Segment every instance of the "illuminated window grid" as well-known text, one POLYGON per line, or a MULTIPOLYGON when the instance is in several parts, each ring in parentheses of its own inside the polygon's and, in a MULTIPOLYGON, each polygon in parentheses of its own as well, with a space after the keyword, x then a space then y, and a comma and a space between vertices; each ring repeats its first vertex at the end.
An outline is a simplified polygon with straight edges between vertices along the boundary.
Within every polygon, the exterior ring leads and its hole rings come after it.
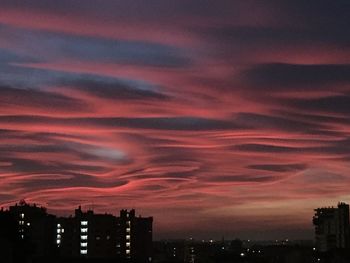
POLYGON ((85 220, 80 222, 81 227, 80 230, 81 235, 80 238, 80 254, 83 255, 87 255, 88 253, 88 248, 87 250, 88 244, 88 221, 85 220))

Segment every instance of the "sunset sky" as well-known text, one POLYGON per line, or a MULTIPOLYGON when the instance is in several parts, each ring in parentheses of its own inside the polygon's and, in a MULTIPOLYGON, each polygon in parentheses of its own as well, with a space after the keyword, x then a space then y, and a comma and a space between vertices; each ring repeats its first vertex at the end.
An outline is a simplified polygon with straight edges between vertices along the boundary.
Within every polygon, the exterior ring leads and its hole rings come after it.
POLYGON ((338 201, 350 202, 350 0, 338 0, 119 0, 0 0, 0 206, 8 206, 22 199, 46 206, 51 213, 68 215, 79 205, 86 209, 117 214, 121 208, 134 208, 144 216, 154 216, 155 239, 168 237, 227 238, 237 237, 254 239, 287 238, 313 238, 312 221, 313 209, 321 206, 336 205, 338 201))

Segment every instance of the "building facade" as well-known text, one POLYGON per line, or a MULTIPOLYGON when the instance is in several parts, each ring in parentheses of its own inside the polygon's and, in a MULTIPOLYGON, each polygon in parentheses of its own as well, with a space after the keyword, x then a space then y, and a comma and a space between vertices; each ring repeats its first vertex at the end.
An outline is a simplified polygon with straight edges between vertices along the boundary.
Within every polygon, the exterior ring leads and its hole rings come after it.
POLYGON ((80 206, 75 212, 74 217, 64 218, 57 218, 56 243, 60 256, 65 257, 105 258, 120 258, 135 262, 150 262, 152 259, 152 229, 153 217, 144 218, 140 216, 136 218, 135 210, 128 211, 124 210, 120 210, 120 218, 109 214, 96 214, 92 211, 83 212, 80 206))
POLYGON ((121 256, 126 258, 131 259, 137 262, 152 262, 152 230, 153 218, 149 217, 145 218, 140 216, 138 218, 135 214, 135 210, 120 210, 120 217, 118 218, 119 238, 117 246, 118 246, 118 252, 121 256))
POLYGON ((315 227, 315 233, 316 249, 321 252, 325 252, 329 251, 333 249, 346 249, 350 247, 349 236, 350 235, 349 228, 349 205, 344 203, 339 203, 337 207, 327 207, 315 209, 315 215, 313 219, 313 223, 315 227))
POLYGON ((35 205, 31 205, 21 201, 20 203, 10 207, 8 213, 14 221, 16 225, 17 238, 24 248, 30 253, 32 257, 44 257, 49 256, 56 253, 56 248, 54 244, 55 224, 55 216, 48 214, 45 208, 39 207, 35 205))
POLYGON ((77 257, 100 258, 113 258, 118 256, 117 242, 119 233, 118 228, 117 219, 115 216, 107 214, 96 214, 92 211, 83 212, 80 207, 75 210, 75 214, 74 217, 62 218, 57 218, 56 233, 56 243, 60 256, 65 257, 77 257))

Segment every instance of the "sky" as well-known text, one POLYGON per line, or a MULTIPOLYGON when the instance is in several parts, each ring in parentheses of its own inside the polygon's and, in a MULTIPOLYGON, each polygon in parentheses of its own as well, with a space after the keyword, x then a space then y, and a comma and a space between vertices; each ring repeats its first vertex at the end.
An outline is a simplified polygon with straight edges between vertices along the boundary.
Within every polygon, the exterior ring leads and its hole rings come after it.
POLYGON ((333 205, 340 201, 350 202, 350 1, 346 0, 175 0, 59 0, 0 0, 0 206, 9 206, 21 199, 46 206, 53 214, 68 215, 79 205, 86 209, 117 214, 121 208, 136 208, 137 213, 154 217, 155 238, 176 238, 185 237, 206 238, 237 237, 254 239, 313 238, 312 217, 314 208, 333 205))

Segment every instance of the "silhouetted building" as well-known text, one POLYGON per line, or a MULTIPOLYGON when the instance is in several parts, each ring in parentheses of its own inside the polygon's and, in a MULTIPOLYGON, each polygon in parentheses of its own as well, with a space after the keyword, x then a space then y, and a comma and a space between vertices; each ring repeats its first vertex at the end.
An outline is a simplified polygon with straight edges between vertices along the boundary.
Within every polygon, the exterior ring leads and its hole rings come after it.
POLYGON ((64 218, 57 219, 56 242, 59 252, 62 257, 106 258, 117 258, 128 259, 134 262, 147 262, 151 261, 152 255, 152 217, 146 218, 135 216, 135 210, 128 211, 126 210, 121 210, 119 218, 108 214, 96 214, 92 211, 83 212, 80 206, 75 212, 74 217, 64 218))
POLYGON ((121 210, 119 219, 118 217, 119 238, 117 246, 118 246, 119 252, 118 252, 121 256, 132 260, 138 262, 152 262, 152 235, 153 237, 152 229, 153 219, 152 217, 144 218, 140 216, 136 218, 135 210, 121 210))
POLYGON ((75 210, 74 216, 57 218, 47 213, 45 208, 29 205, 22 201, 21 203, 11 207, 7 210, 0 210, 0 248, 5 250, 0 250, 1 254, 0 262, 6 259, 6 262, 32 262, 32 259, 45 259, 60 258, 64 260, 72 259, 81 260, 87 259, 106 260, 124 262, 125 260, 129 262, 150 262, 152 259, 152 227, 153 217, 144 218, 135 216, 135 210, 121 210, 119 217, 108 214, 96 214, 90 210, 85 212, 81 210, 81 207, 75 210))
POLYGON ((326 252, 338 248, 342 249, 349 248, 349 205, 343 203, 339 203, 337 207, 331 207, 321 208, 315 209, 315 215, 313 219, 313 223, 315 227, 315 233, 316 249, 321 252, 326 252))
POLYGON ((117 218, 112 215, 104 214, 96 214, 92 211, 83 212, 80 207, 75 210, 75 216, 68 218, 60 218, 57 220, 56 231, 56 243, 59 253, 63 257, 77 257, 100 258, 112 258, 118 256, 117 249, 117 235, 118 231, 117 218))
POLYGON ((26 249, 30 251, 32 257, 42 257, 49 256, 55 254, 56 250, 54 243, 55 225, 56 217, 47 213, 45 208, 34 205, 30 205, 22 201, 20 203, 10 207, 8 212, 17 224, 17 237, 21 241, 26 245, 26 249))

